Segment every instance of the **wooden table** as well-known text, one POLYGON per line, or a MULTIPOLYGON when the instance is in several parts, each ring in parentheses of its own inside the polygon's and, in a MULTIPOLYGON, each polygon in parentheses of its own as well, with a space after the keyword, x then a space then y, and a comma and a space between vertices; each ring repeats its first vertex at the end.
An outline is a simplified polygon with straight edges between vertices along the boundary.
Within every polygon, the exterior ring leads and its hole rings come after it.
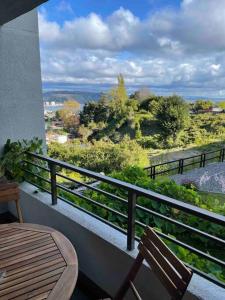
POLYGON ((76 253, 70 241, 63 235, 59 232, 51 228, 39 225, 29 224, 21 224, 13 223, 9 224, 0 225, 0 300, 6 300, 13 299, 20 300, 27 299, 40 300, 44 299, 53 300, 66 300, 70 299, 77 281, 78 269, 78 265, 76 253))

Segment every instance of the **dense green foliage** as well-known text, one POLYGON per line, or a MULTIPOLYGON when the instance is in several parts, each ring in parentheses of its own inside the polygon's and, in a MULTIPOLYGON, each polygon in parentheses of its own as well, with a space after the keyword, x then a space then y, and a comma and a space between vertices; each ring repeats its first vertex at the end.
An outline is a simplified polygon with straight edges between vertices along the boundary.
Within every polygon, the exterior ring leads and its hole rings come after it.
POLYGON ((225 101, 221 101, 221 103, 220 101, 218 105, 221 109, 225 110, 225 101))
POLYGON ((107 104, 107 100, 106 100, 104 95, 103 95, 99 102, 90 102, 85 104, 81 113, 80 114, 80 123, 86 126, 93 122, 96 123, 103 122, 107 122, 110 114, 110 110, 107 104))
POLYGON ((31 140, 25 140, 13 142, 11 140, 7 140, 7 141, 4 147, 2 155, 0 158, 0 167, 1 173, 0 175, 5 176, 7 179, 12 180, 12 179, 17 181, 20 182, 24 179, 24 172, 21 168, 22 164, 25 159, 27 159, 27 155, 26 152, 35 152, 41 154, 42 154, 42 142, 43 141, 38 138, 34 138, 31 140))
POLYGON ((225 113, 217 114, 206 113, 204 114, 192 115, 191 117, 191 121, 190 125, 184 132, 182 136, 180 136, 180 143, 185 145, 190 144, 194 144, 199 145, 204 144, 208 144, 214 141, 224 141, 225 139, 225 113))
POLYGON ((213 102, 210 100, 205 100, 199 99, 201 100, 196 100, 192 107, 194 111, 198 112, 198 111, 211 109, 213 106, 213 102))
MULTIPOLYGON (((225 206, 215 199, 212 203, 209 198, 202 197, 202 195, 196 191, 178 185, 174 182, 169 180, 161 181, 151 180, 146 171, 138 167, 126 167, 122 172, 114 172, 110 175, 117 179, 125 181, 180 200, 219 213, 225 214, 225 206)), ((137 209, 136 220, 144 224, 147 224, 168 235, 173 238, 188 244, 223 260, 225 258, 223 250, 219 244, 215 246, 215 242, 213 242, 177 225, 148 213, 140 209, 137 209)), ((222 238, 225 238, 224 230, 221 226, 213 224, 212 222, 204 221, 195 216, 185 213, 161 203, 144 197, 138 197, 138 205, 142 206, 162 214, 175 220, 222 238)), ((225 280, 225 271, 220 266, 208 261, 197 255, 192 253, 184 247, 178 246, 173 242, 165 240, 169 246, 181 259, 207 273, 209 273, 221 280, 225 280)), ((87 201, 64 192, 61 192, 64 197, 87 210, 92 212, 120 227, 126 229, 127 225, 126 221, 123 217, 87 201)), ((115 199, 95 191, 89 190, 85 190, 84 195, 99 203, 106 205, 126 215, 127 213, 127 208, 125 204, 115 199)), ((127 200, 127 191, 105 183, 102 183, 97 187, 113 195, 116 195, 127 200)), ((143 232, 143 228, 137 225, 136 228, 136 234, 140 236, 143 232)))
POLYGON ((115 170, 121 170, 126 167, 132 165, 138 165, 142 168, 148 164, 148 157, 146 151, 141 148, 134 140, 125 139, 118 144, 108 143, 110 142, 97 141, 92 144, 88 144, 84 145, 79 143, 73 142, 65 144, 51 143, 49 146, 48 152, 51 157, 59 159, 63 161, 95 171, 100 172, 104 172, 108 174, 115 170))
POLYGON ((184 100, 181 97, 174 95, 160 100, 157 104, 155 110, 155 115, 159 125, 162 130, 162 135, 167 138, 171 137, 173 141, 176 141, 178 134, 183 130, 189 125, 189 113, 188 106, 184 100))
MULTIPOLYGON (((118 85, 108 93, 103 95, 99 101, 86 103, 82 112, 80 112, 80 126, 77 132, 77 136, 83 141, 103 140, 118 143, 127 135, 132 139, 135 139, 143 148, 152 148, 156 149, 169 148, 180 146, 184 147, 193 144, 202 144, 217 140, 223 140, 225 137, 225 113, 218 114, 206 113, 207 110, 215 106, 212 101, 206 100, 198 100, 193 104, 188 105, 183 98, 176 95, 168 96, 158 96, 145 89, 136 92, 128 97, 126 91, 123 76, 118 77, 118 85), (190 110, 195 113, 190 115, 190 110)), ((224 102, 221 102, 222 107, 224 102)))

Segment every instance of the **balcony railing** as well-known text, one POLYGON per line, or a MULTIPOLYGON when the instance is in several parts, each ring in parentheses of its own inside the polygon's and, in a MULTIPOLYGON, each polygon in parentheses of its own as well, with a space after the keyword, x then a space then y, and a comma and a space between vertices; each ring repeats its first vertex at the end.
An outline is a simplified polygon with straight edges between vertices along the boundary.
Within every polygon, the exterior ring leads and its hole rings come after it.
POLYGON ((225 158, 225 148, 224 148, 217 150, 203 153, 199 155, 191 156, 189 157, 162 163, 157 164, 149 166, 150 167, 145 168, 149 173, 150 177, 153 179, 160 175, 166 175, 183 174, 184 172, 192 170, 194 168, 204 168, 207 164, 209 162, 223 162, 225 158))
POLYGON ((187 256, 194 255, 194 258, 189 266, 197 273, 215 283, 225 287, 223 280, 219 277, 209 275, 200 265, 197 261, 206 262, 206 269, 211 263, 217 272, 219 269, 221 274, 225 274, 224 250, 225 242, 225 217, 207 210, 198 207, 122 181, 54 159, 41 155, 28 153, 27 159, 22 163, 26 181, 51 194, 52 205, 57 205, 58 198, 70 205, 85 212, 118 230, 127 236, 127 250, 134 250, 135 240, 140 240, 138 239, 146 225, 154 227, 156 232, 178 256, 181 249, 185 249, 186 252, 179 257, 185 261, 187 256), (139 204, 141 199, 145 199, 146 204, 154 202, 156 208, 149 209, 147 205, 139 204), (79 180, 73 174, 78 174, 83 178, 79 180), (113 192, 105 188, 105 186, 114 188, 113 192), (209 229, 210 225, 214 228, 213 232, 209 229), (68 187, 68 183, 73 184, 73 187, 68 187), (176 236, 175 231, 181 232, 176 236), (172 233, 169 231, 172 227, 172 233), (92 183, 94 178, 95 184, 92 183), (163 224, 166 226, 159 226, 163 224))

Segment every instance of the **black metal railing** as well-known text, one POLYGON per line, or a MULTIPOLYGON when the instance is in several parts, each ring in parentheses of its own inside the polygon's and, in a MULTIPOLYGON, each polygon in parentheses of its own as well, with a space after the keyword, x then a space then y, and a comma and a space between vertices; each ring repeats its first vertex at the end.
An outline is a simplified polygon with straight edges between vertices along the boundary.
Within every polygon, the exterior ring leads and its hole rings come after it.
POLYGON ((225 158, 225 148, 223 148, 218 150, 207 152, 197 155, 166 162, 152 165, 144 169, 148 171, 151 178, 154 179, 159 175, 167 175, 182 174, 186 171, 188 171, 194 168, 204 168, 207 164, 209 162, 223 162, 225 158))
MULTIPOLYGON (((225 217, 207 210, 198 207, 157 193, 113 178, 54 159, 45 156, 32 153, 28 153, 28 157, 23 163, 23 169, 26 175, 25 177, 26 181, 51 194, 52 205, 56 205, 59 198, 60 199, 109 225, 123 233, 127 236, 127 249, 130 250, 134 249, 135 241, 139 239, 137 235, 137 228, 143 228, 149 224, 145 222, 145 217, 142 221, 136 215, 141 212, 145 214, 172 224, 178 228, 184 230, 191 235, 196 235, 205 241, 210 241, 215 249, 224 249, 225 244, 224 235, 222 237, 202 229, 199 229, 197 225, 193 226, 159 211, 145 207, 138 202, 139 198, 143 197, 151 201, 162 204, 177 212, 185 214, 191 218, 197 217, 200 225, 203 222, 209 222, 221 228, 225 233, 225 217), (91 191, 103 195, 119 204, 115 206, 109 205, 108 201, 102 202, 92 198, 85 191, 91 191), (121 193, 112 193, 102 188, 100 183, 104 183, 117 188, 121 191, 127 196, 122 198, 121 193), (117 216, 122 222, 114 222, 112 218, 107 218, 97 212, 97 208, 106 212, 111 216, 117 216), (70 189, 63 181, 74 183, 78 188, 70 189), (71 175, 78 174, 84 179, 79 181, 76 177, 68 175, 71 171, 71 175), (85 206, 90 205, 96 208, 93 212, 85 206), (95 180, 98 184, 90 184, 88 179, 95 180), (76 199, 82 200, 85 205, 81 205, 76 199), (78 189, 82 186, 85 190, 81 191, 78 189), (74 197, 71 201, 70 196, 74 197), (66 174, 61 171, 65 170, 66 174)), ((166 241, 181 247, 195 254, 199 257, 217 265, 225 271, 225 263, 223 259, 206 251, 175 237, 172 235, 156 229, 157 234, 166 241)), ((192 266, 195 272, 220 285, 225 287, 225 284, 213 277, 192 266)))

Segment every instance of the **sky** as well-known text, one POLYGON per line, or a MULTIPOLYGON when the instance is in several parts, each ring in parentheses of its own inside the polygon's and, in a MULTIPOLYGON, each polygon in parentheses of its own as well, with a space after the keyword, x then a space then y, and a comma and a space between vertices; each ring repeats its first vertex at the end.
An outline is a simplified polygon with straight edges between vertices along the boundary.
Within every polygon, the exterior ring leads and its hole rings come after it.
POLYGON ((39 27, 42 73, 43 84, 44 88, 48 87, 65 89, 101 91, 116 83, 118 73, 123 73, 128 90, 132 91, 143 87, 147 87, 157 94, 169 94, 176 93, 186 97, 197 97, 220 98, 225 97, 225 0, 50 0, 39 8, 39 27))

